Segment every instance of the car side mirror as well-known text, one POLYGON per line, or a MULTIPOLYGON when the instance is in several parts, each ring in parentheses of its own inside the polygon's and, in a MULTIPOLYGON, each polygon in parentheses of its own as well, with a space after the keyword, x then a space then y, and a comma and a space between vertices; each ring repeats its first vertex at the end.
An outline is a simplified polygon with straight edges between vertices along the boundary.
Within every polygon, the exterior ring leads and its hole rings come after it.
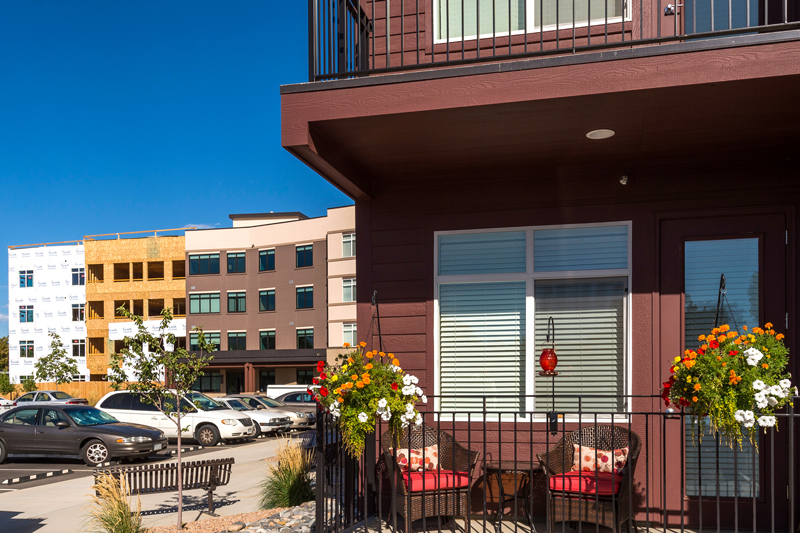
POLYGON ((69 422, 65 421, 57 421, 55 425, 56 427, 63 428, 69 428, 70 426, 69 422))
POLYGON ((260 405, 256 408, 259 410, 267 410, 266 406, 260 405))

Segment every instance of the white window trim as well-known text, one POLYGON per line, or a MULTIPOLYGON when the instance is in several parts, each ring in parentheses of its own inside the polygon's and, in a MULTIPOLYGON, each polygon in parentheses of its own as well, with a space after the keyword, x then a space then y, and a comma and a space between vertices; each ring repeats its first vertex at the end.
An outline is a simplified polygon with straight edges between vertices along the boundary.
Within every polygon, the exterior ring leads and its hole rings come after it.
MULTIPOLYGON (((559 23, 546 26, 541 28, 535 20, 535 12, 540 0, 526 0, 526 19, 525 29, 512 31, 510 35, 523 35, 527 33, 538 33, 572 28, 574 24, 568 23, 559 23)), ((433 0, 433 21, 434 45, 441 44, 476 40, 476 35, 449 38, 435 38, 439 22, 438 2, 433 0)), ((632 11, 630 3, 626 1, 623 6, 624 12, 623 17, 609 17, 606 22, 605 12, 601 18, 594 18, 590 21, 592 26, 603 26, 607 24, 617 24, 623 21, 628 22, 632 21, 632 11)), ((482 33, 479 38, 484 39, 508 36, 508 31, 493 33, 482 33)), ((590 22, 578 22, 574 27, 579 28, 587 27, 590 22)), ((491 20, 485 24, 491 29, 491 20)), ((482 29, 484 24, 480 24, 482 29)))
POLYGON ((210 294, 220 294, 220 291, 194 291, 189 293, 189 296, 193 295, 210 294))
POLYGON ((275 251, 275 247, 269 247, 267 248, 259 248, 258 250, 259 252, 266 251, 275 251))
POLYGON ((237 254, 242 253, 246 254, 246 250, 242 249, 244 250, 228 250, 224 253, 226 253, 226 255, 231 254, 237 254))
POLYGON ((262 332, 276 332, 276 328, 268 328, 264 329, 260 329, 257 331, 262 332))
POLYGON ((294 329, 299 330, 306 330, 310 329, 312 330, 315 328, 312 326, 307 326, 305 327, 297 327, 294 329))
POLYGON ((302 285, 295 285, 295 288, 303 288, 312 287, 313 289, 314 284, 304 284, 302 285))
POLYGON ((248 331, 244 330, 226 330, 226 333, 245 333, 248 331))
POLYGON ((246 293, 246 289, 241 289, 239 290, 228 290, 227 289, 226 294, 235 293, 246 293))
POLYGON ((215 254, 219 255, 224 252, 218 251, 211 251, 207 252, 203 251, 205 252, 187 252, 187 254, 191 260, 192 257, 203 255, 215 255, 215 254))
MULTIPOLYGON (((477 283, 491 281, 526 281, 526 346, 525 415, 516 415, 516 421, 525 422, 547 423, 545 415, 537 413, 530 415, 534 410, 534 376, 539 366, 535 343, 529 341, 535 339, 535 320, 534 281, 548 279, 569 279, 627 277, 628 292, 624 305, 626 333, 624 341, 625 395, 632 395, 632 301, 630 288, 632 271, 632 221, 614 222, 472 229, 468 230, 434 231, 434 311, 434 407, 436 420, 470 421, 474 422, 483 421, 481 413, 461 414, 438 413, 441 409, 440 332, 439 285, 446 283, 477 283), (624 269, 542 272, 534 273, 534 231, 541 230, 608 227, 627 226, 628 244, 628 267, 624 269), (517 273, 466 275, 438 275, 438 245, 440 236, 447 235, 508 232, 509 231, 526 231, 526 271, 517 273)), ((610 416, 598 416, 592 415, 559 417, 559 421, 571 422, 590 422, 607 423, 612 422, 627 423, 629 418, 626 414, 610 416)), ((497 420, 498 413, 488 413, 486 421, 497 420)), ((514 420, 513 414, 503 414, 503 421, 514 420)), ((630 411, 631 406, 626 403, 625 410, 630 411)))
POLYGON ((351 298, 352 298, 352 289, 357 289, 357 282, 355 277, 349 277, 347 278, 342 278, 342 303, 355 303, 358 301, 355 299, 350 299, 350 300, 345 299, 345 281, 351 282, 348 287, 351 289, 351 298))
POLYGON ((272 288, 259 288, 258 290, 259 292, 270 291, 274 291, 277 289, 274 287, 270 287, 272 288))

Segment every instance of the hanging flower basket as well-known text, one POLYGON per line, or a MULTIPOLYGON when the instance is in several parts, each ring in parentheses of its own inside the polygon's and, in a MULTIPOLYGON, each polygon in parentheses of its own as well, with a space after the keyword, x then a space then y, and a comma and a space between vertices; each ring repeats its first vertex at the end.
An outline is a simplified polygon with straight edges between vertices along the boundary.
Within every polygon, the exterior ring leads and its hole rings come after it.
POLYGON ((771 323, 766 323, 763 329, 755 326, 749 334, 745 325, 741 334, 726 325, 713 329, 710 335, 699 335, 700 346, 695 350, 685 350, 683 357, 674 358, 670 380, 663 383, 661 396, 667 406, 671 404, 684 408, 686 412, 699 417, 700 436, 707 416, 712 432, 718 432, 730 445, 741 444, 743 437, 747 437, 754 445, 757 429, 777 426, 775 411, 790 403, 797 390, 790 381, 791 375, 785 372, 788 362, 788 351, 783 342, 784 335, 775 332, 771 323))
MULTIPOLYGON (((337 420, 346 452, 356 459, 362 455, 367 435, 374 432, 379 416, 388 426, 388 430, 394 435, 409 424, 422 425, 422 416, 415 407, 417 401, 428 402, 422 390, 417 386, 418 378, 403 371, 397 358, 391 353, 365 350, 366 343, 362 342, 349 352, 337 358, 337 363, 331 366, 320 360, 317 365, 319 376, 312 381, 317 387, 310 391, 316 400, 337 420)), ((345 348, 351 348, 346 342, 345 348)))

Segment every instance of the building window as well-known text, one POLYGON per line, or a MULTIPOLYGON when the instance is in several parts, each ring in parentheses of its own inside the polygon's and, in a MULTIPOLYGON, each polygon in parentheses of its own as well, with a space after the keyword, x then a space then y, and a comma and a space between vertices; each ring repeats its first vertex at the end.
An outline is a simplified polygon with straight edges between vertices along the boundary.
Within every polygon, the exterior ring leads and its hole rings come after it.
POLYGON ((24 288, 33 287, 33 270, 20 270, 19 273, 19 284, 20 288, 24 288))
POLYGON ((189 261, 190 275, 215 274, 220 274, 219 261, 219 253, 214 254, 207 254, 189 255, 189 261))
POLYGON ((104 264, 93 264, 88 266, 88 283, 102 283, 104 280, 104 264))
POLYGON ((19 309, 20 319, 20 323, 30 323, 34 321, 34 310, 32 305, 28 305, 26 306, 20 306, 19 309))
POLYGON ((314 349, 314 340, 313 327, 308 329, 298 329, 296 335, 297 333, 297 349, 314 349))
POLYGON ((89 354, 90 356, 95 355, 101 355, 105 354, 105 338, 103 337, 88 338, 89 354))
POLYGON ((182 317, 186 315, 186 298, 173 298, 173 316, 178 317, 182 317))
POLYGON ((242 313, 246 312, 246 292, 229 292, 227 296, 228 296, 228 313, 242 313))
POLYGON ((263 290, 259 292, 259 305, 260 311, 273 311, 276 309, 275 298, 275 290, 263 290))
POLYGON ((343 234, 342 239, 343 246, 342 253, 343 257, 356 257, 356 237, 355 233, 350 233, 348 234, 343 234))
MULTIPOLYGON (((219 332, 204 332, 204 336, 206 343, 215 345, 217 350, 221 349, 220 348, 221 342, 221 336, 219 332)), ((198 351, 199 349, 197 344, 198 340, 198 333, 190 333, 190 351, 198 351)))
POLYGON ((260 350, 272 350, 276 349, 276 331, 260 331, 260 350))
POLYGON ((34 341, 30 340, 24 340, 20 342, 20 358, 34 358, 34 341))
POLYGON ((313 245, 307 245, 303 246, 296 246, 296 267, 308 267, 313 266, 313 245))
POLYGON ((222 374, 219 372, 211 372, 205 371, 202 376, 198 377, 194 384, 192 386, 192 390, 200 392, 205 392, 218 393, 222 391, 222 374))
POLYGON ((156 261, 154 262, 148 262, 147 267, 147 276, 148 280, 164 280, 164 261, 156 261))
POLYGON ((597 227, 525 228, 521 230, 442 234, 437 236, 436 294, 439 312, 437 316, 440 406, 442 410, 463 413, 482 408, 481 394, 487 396, 487 408, 506 413, 533 411, 533 392, 549 391, 553 382, 533 371, 536 363, 535 349, 545 340, 548 317, 553 317, 560 332, 558 348, 560 378, 555 406, 548 402, 546 408, 575 414, 578 410, 578 398, 582 396, 581 411, 608 414, 624 410, 627 378, 627 320, 629 265, 629 228, 627 223, 597 227), (527 338, 528 325, 532 319, 536 338, 527 338), (468 384, 458 369, 471 368, 468 384), (467 398, 465 390, 479 397, 467 398))
POLYGON ((269 250, 263 250, 259 252, 259 271, 271 271, 275 270, 275 249, 269 250))
POLYGON ((356 302, 356 281, 355 277, 350 279, 343 279, 343 302, 356 302))
POLYGON ((297 385, 311 385, 314 377, 314 370, 310 369, 297 369, 297 385))
POLYGON ((260 392, 266 392, 269 385, 274 385, 276 382, 275 370, 261 370, 260 373, 260 392))
POLYGON ((296 289, 297 293, 297 309, 313 308, 313 287, 300 287, 296 289))
POLYGON ((137 316, 142 317, 144 316, 144 300, 133 300, 132 310, 133 314, 137 316))
POLYGON ((88 307, 89 319, 104 319, 104 301, 88 301, 88 307))
POLYGON ((220 293, 205 293, 203 294, 190 294, 190 313, 193 314, 216 313, 220 312, 220 293))
POLYGON ((72 321, 78 321, 82 322, 85 321, 85 304, 72 304, 72 321))
POLYGON ((71 270, 72 274, 72 286, 81 286, 85 285, 85 268, 74 268, 71 270))
POLYGON ((123 318, 126 316, 121 312, 120 308, 124 308, 126 311, 130 312, 131 308, 130 307, 130 302, 127 300, 114 300, 114 314, 115 318, 123 318))
POLYGON ((236 253, 227 253, 227 273, 245 273, 246 271, 245 252, 238 252, 236 253))
POLYGON ((113 265, 114 273, 114 282, 129 282, 131 278, 130 269, 130 263, 116 263, 113 265))
POLYGON ((172 260, 172 279, 185 279, 186 275, 186 265, 185 260, 172 260))
POLYGON ((144 266, 143 262, 133 262, 132 265, 132 281, 144 281, 144 266))
POLYGON ((72 358, 85 358, 86 354, 86 350, 85 339, 72 339, 72 358))
POLYGON ((164 299, 149 299, 148 302, 148 316, 151 318, 160 319, 162 311, 165 307, 165 303, 164 299))
POLYGON ((343 343, 347 343, 351 346, 357 346, 357 327, 356 323, 344 323, 343 326, 343 343))
POLYGON ((246 350, 246 332, 228 332, 228 350, 233 351, 246 350))

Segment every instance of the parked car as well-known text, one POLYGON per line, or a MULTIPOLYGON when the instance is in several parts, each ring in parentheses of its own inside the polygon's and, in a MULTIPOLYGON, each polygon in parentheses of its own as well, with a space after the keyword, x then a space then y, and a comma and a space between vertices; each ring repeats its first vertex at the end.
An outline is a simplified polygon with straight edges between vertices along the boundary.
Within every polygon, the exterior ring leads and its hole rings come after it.
POLYGON ((256 433, 256 437, 263 433, 266 434, 275 434, 289 431, 292 422, 290 416, 280 413, 267 410, 259 410, 250 406, 238 399, 234 398, 219 398, 216 400, 233 410, 243 412, 255 421, 256 433))
POLYGON ((33 404, 37 405, 88 405, 88 400, 84 398, 76 398, 65 392, 49 390, 31 392, 24 394, 16 400, 16 406, 20 407, 25 406, 29 406, 33 404))
MULTIPOLYGON (((252 419, 243 413, 232 410, 201 393, 191 392, 180 400, 182 436, 194 439, 203 446, 214 446, 221 440, 229 440, 255 437, 255 427, 252 419)), ((148 402, 139 394, 128 391, 115 391, 107 394, 97 404, 98 408, 122 421, 150 425, 162 431, 170 438, 178 438, 177 426, 172 419, 176 412, 174 395, 165 396, 158 407, 148 402)))
POLYGON ((242 401, 251 407, 261 410, 270 410, 279 413, 283 413, 290 417, 292 422, 290 430, 305 430, 313 426, 316 422, 315 414, 305 412, 295 409, 269 397, 253 394, 236 394, 225 396, 225 398, 236 398, 242 401))
POLYGON ((278 396, 275 400, 280 402, 289 407, 307 412, 316 413, 317 405, 316 403, 308 392, 290 392, 278 396))
POLYGON ((112 416, 94 407, 78 405, 47 405, 18 407, 0 415, 0 464, 10 455, 41 456, 60 455, 78 457, 91 467, 115 458, 130 458, 145 457, 167 446, 167 438, 162 431, 148 426, 121 422, 112 416))
POLYGON ((8 400, 2 397, 0 397, 0 410, 6 410, 15 407, 15 402, 11 400, 8 400))

